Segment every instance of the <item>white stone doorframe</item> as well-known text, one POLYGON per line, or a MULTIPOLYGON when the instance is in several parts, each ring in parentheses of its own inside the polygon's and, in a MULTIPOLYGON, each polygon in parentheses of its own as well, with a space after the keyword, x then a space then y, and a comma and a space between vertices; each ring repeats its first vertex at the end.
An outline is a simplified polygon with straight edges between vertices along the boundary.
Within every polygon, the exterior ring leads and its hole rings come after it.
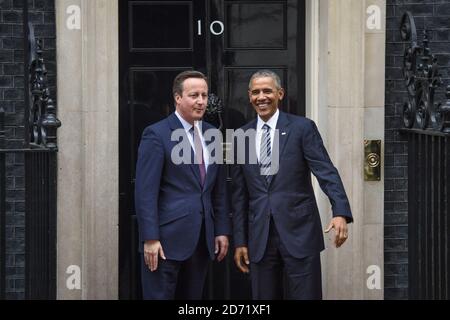
MULTIPOLYGON (((118 217, 119 213, 118 186, 118 86, 119 82, 118 71, 118 0, 56 0, 56 11, 58 87, 58 116, 64 124, 59 131, 58 178, 57 265, 57 299, 118 299, 118 217)), ((337 250, 331 247, 329 239, 323 257, 323 278, 325 299, 379 299, 383 297, 383 290, 368 290, 366 283, 368 266, 377 266, 383 269, 383 182, 371 183, 363 182, 363 139, 384 139, 384 54, 385 24, 385 0, 306 0, 307 46, 306 62, 307 70, 307 115, 317 122, 334 163, 339 169, 351 203, 355 220, 350 230, 350 238, 344 248, 337 250), (382 29, 369 31, 366 26, 366 10, 371 4, 382 8, 382 29)), ((323 194, 317 193, 323 224, 328 223, 330 215, 329 205, 323 194)))
POLYGON ((119 211, 118 172, 118 94, 119 71, 118 48, 118 0, 56 0, 56 4, 58 113, 63 125, 58 134, 59 145, 58 162, 57 277, 57 299, 118 299, 118 217, 119 211))
MULTIPOLYGON (((316 121, 333 162, 340 172, 351 206, 355 221, 350 227, 350 238, 341 249, 333 248, 331 235, 325 235, 327 249, 322 253, 322 278, 325 299, 383 299, 384 234, 383 230, 384 216, 384 172, 380 182, 366 182, 363 175, 364 157, 364 139, 381 140, 384 147, 385 29, 386 0, 306 0, 306 52, 307 116, 316 121)), ((331 213, 329 201, 322 192, 318 191, 317 196, 324 229, 330 221, 331 213)), ((314 189, 320 190, 317 181, 314 189)))

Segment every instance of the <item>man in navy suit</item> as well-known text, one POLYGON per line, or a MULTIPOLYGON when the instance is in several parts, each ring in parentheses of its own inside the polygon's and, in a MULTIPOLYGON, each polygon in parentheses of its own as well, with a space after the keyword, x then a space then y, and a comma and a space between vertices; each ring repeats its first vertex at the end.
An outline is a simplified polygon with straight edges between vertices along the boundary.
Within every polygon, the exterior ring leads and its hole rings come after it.
POLYGON ((228 249, 228 236, 231 232, 231 222, 228 216, 226 197, 226 178, 223 166, 212 162, 208 154, 207 146, 202 133, 214 127, 201 120, 207 107, 208 89, 206 78, 202 73, 195 71, 184 71, 174 79, 173 92, 177 111, 165 119, 144 129, 140 144, 136 172, 135 203, 138 220, 142 258, 142 276, 143 298, 163 300, 170 299, 201 299, 209 262, 217 256, 218 262, 224 258, 228 249), (181 133, 182 142, 188 141, 187 163, 178 164, 173 158, 173 151, 180 141, 172 141, 173 132, 181 133))
POLYGON ((340 247, 348 237, 347 224, 353 221, 348 200, 340 178, 328 155, 316 126, 312 120, 279 111, 278 106, 284 95, 278 75, 269 70, 262 70, 255 73, 250 80, 249 89, 250 101, 258 115, 257 119, 242 128, 245 132, 255 130, 256 136, 253 142, 246 142, 244 159, 235 163, 232 168, 233 190, 232 196, 233 212, 233 226, 235 253, 235 263, 242 272, 250 272, 253 299, 322 299, 320 253, 325 248, 320 218, 311 181, 311 172, 316 176, 322 189, 329 197, 332 207, 333 217, 325 233, 334 228, 336 234, 335 241, 336 246, 340 247), (257 163, 250 163, 252 153, 257 159, 257 163))

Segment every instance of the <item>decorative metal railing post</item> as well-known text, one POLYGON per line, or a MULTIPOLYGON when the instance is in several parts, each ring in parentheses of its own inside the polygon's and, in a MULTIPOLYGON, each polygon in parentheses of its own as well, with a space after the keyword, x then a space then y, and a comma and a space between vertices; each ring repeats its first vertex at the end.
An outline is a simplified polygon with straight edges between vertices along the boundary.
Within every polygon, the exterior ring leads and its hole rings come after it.
POLYGON ((441 110, 443 115, 442 118, 443 123, 443 127, 442 131, 445 133, 449 133, 450 135, 450 85, 448 85, 447 88, 446 92, 446 96, 447 100, 445 105, 441 106, 441 110))
POLYGON ((25 113, 24 122, 25 134, 23 147, 11 149, 6 144, 5 119, 5 109, 0 105, 0 300, 5 299, 7 290, 6 281, 6 191, 7 187, 6 170, 6 157, 10 155, 24 155, 25 161, 25 299, 56 299, 56 175, 57 171, 56 158, 57 145, 56 134, 57 128, 62 125, 56 116, 56 108, 50 97, 50 92, 48 88, 47 73, 42 53, 42 42, 35 39, 33 25, 28 22, 28 0, 23 0, 24 68, 25 113))
MULTIPOLYGON (((30 144, 37 146, 41 146, 49 149, 56 150, 57 148, 56 137, 56 129, 61 126, 61 122, 56 117, 56 109, 50 96, 47 79, 47 72, 42 54, 42 44, 41 40, 36 40, 36 45, 35 60, 32 61, 30 68, 31 99, 30 104, 31 108, 29 116, 30 144)), ((34 34, 32 26, 30 29, 30 35, 34 34)))
POLYGON ((450 277, 448 241, 448 228, 450 183, 450 85, 446 91, 446 102, 435 102, 436 91, 442 84, 437 58, 431 52, 427 30, 423 31, 422 45, 418 45, 417 32, 413 16, 410 12, 406 12, 403 16, 400 30, 403 41, 409 42, 404 51, 403 71, 408 97, 408 102, 404 104, 403 117, 404 127, 398 131, 406 134, 408 141, 408 281, 409 299, 448 299, 450 291, 450 277))
POLYGON ((31 51, 33 51, 32 44, 35 40, 30 41, 30 32, 29 15, 28 0, 22 0, 22 14, 23 22, 22 20, 23 38, 23 51, 24 73, 23 73, 25 81, 24 82, 24 105, 26 106, 24 109, 24 117, 23 121, 24 129, 24 146, 28 148, 30 136, 28 135, 29 130, 29 114, 30 110, 29 105, 30 105, 29 84, 29 68, 27 67, 31 65, 31 51))
POLYGON ((56 108, 50 96, 50 91, 48 87, 47 72, 43 57, 42 41, 35 38, 33 25, 28 23, 27 33, 28 43, 26 47, 28 60, 26 61, 25 76, 28 81, 28 91, 24 94, 28 97, 26 125, 28 146, 29 150, 25 154, 25 187, 26 191, 25 200, 25 223, 26 227, 25 236, 26 241, 25 248, 25 299, 56 299, 56 198, 57 186, 56 176, 57 168, 56 161, 57 141, 56 136, 57 128, 61 126, 61 122, 56 118, 56 108))
MULTIPOLYGON (((413 16, 410 12, 406 12, 403 16, 400 29, 402 40, 411 42, 405 49, 403 67, 403 73, 409 101, 404 104, 403 113, 404 126, 410 129, 414 127, 423 130, 430 130, 448 132, 450 131, 449 114, 449 101, 445 104, 435 102, 435 95, 437 88, 443 84, 439 72, 438 60, 431 52, 427 32, 425 29, 421 46, 418 45, 417 32, 413 16)), ((450 99, 448 94, 446 99, 450 99)))
POLYGON ((0 105, 0 301, 5 299, 5 295, 6 257, 6 201, 6 181, 5 154, 1 152, 1 149, 5 149, 5 113, 4 109, 0 105))
POLYGON ((57 150, 57 140, 56 136, 57 128, 61 127, 61 123, 56 117, 56 109, 53 103, 53 100, 49 98, 47 101, 47 108, 42 121, 42 125, 46 134, 46 139, 45 141, 46 147, 52 150, 57 150))

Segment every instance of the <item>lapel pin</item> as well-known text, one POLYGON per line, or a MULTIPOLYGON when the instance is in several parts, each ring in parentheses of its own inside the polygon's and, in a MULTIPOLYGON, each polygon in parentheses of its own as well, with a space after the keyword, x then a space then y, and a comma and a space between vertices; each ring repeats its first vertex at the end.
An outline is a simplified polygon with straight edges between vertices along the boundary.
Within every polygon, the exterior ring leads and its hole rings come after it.
POLYGON ((287 134, 286 132, 282 132, 282 134, 283 136, 287 134))

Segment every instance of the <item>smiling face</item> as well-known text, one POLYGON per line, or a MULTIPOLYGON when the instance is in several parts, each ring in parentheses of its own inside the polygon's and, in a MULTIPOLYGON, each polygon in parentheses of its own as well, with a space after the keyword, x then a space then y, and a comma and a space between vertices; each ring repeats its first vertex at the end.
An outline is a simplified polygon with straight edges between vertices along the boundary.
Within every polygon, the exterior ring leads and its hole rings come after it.
POLYGON ((188 78, 182 83, 183 89, 181 95, 175 92, 175 97, 176 109, 181 116, 188 122, 191 124, 202 119, 206 110, 208 98, 208 85, 204 79, 196 78, 188 78))
POLYGON ((250 102, 262 120, 266 122, 275 114, 278 108, 279 102, 283 99, 284 95, 284 90, 281 88, 277 88, 275 80, 271 77, 257 77, 252 80, 250 84, 249 94, 250 102))

